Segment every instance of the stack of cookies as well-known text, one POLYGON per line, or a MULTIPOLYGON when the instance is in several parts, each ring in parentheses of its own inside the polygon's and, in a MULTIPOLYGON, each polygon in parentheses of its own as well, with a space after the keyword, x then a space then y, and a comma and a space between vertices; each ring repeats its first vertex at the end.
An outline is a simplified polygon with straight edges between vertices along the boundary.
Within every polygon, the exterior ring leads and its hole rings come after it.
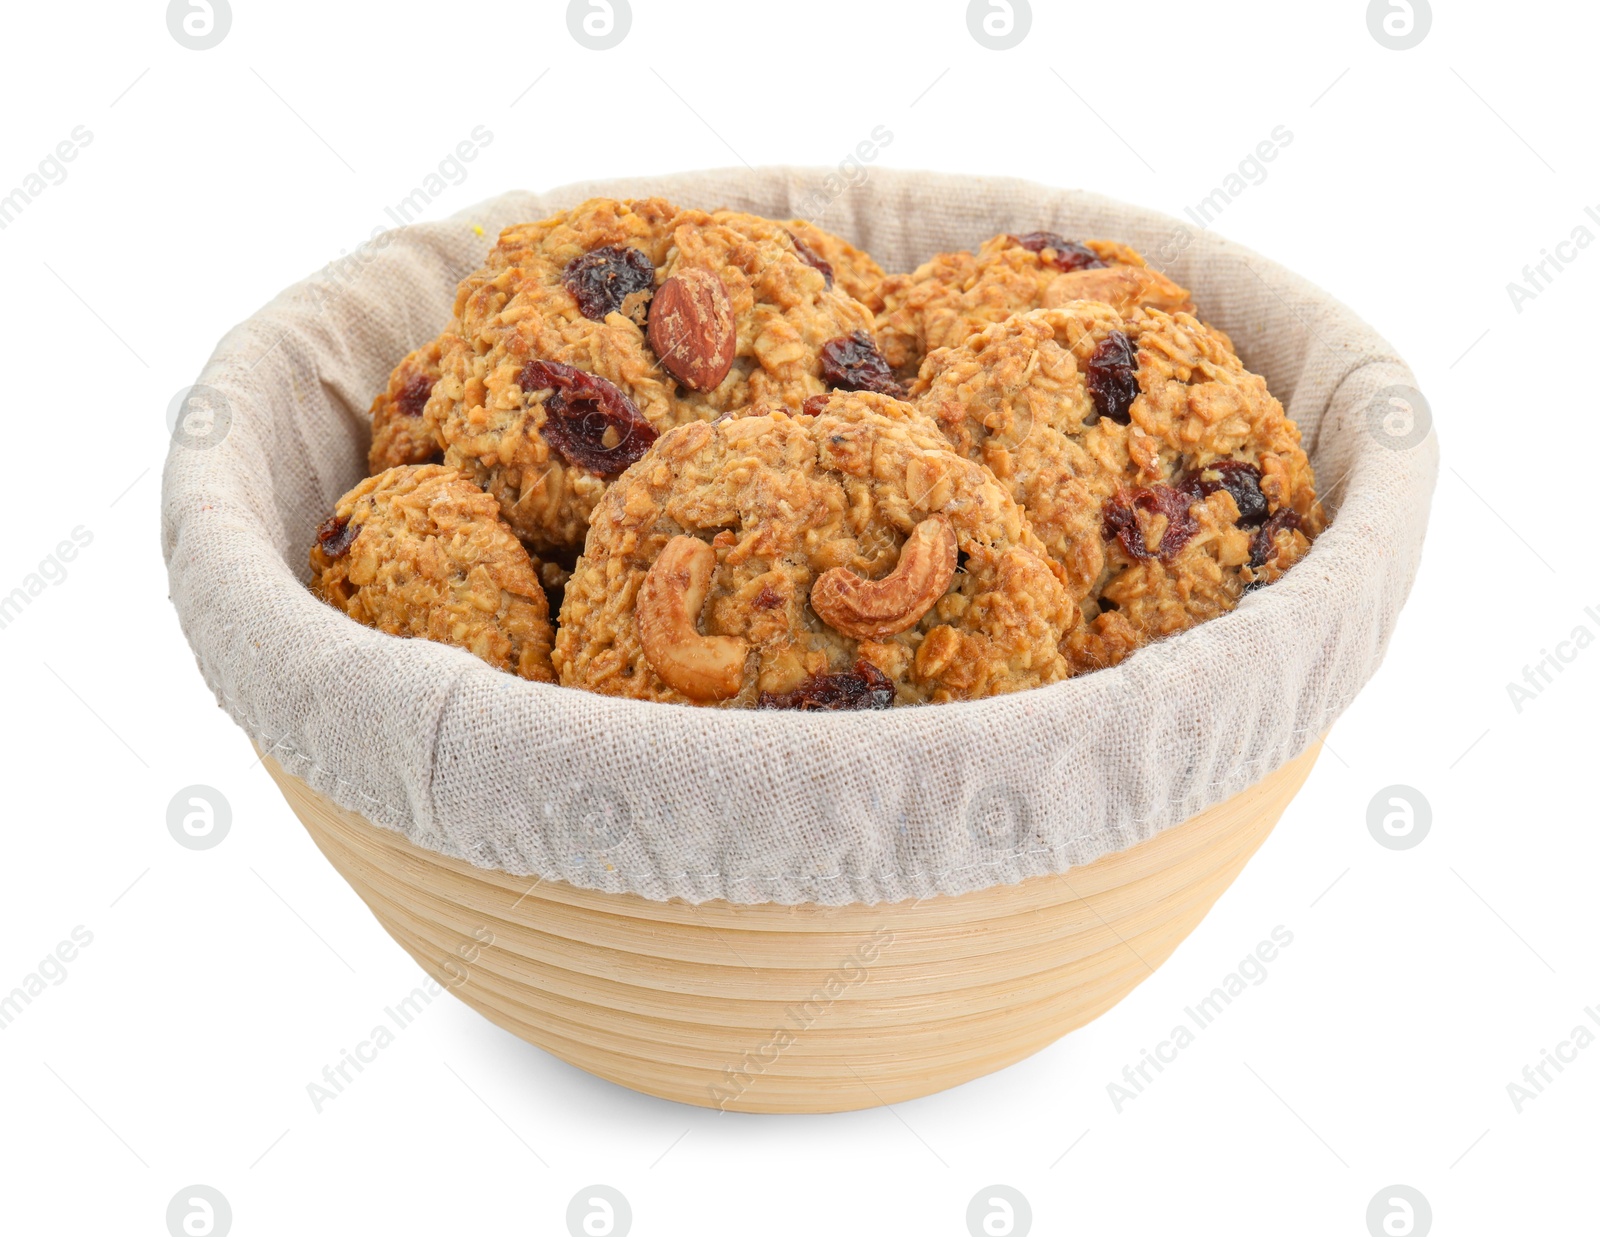
POLYGON ((1124 245, 1039 232, 991 237, 974 252, 939 254, 910 274, 888 275, 864 252, 808 223, 676 208, 663 200, 592 200, 549 219, 504 230, 483 267, 464 280, 442 335, 401 360, 372 407, 371 475, 342 498, 311 547, 312 589, 354 619, 387 632, 456 644, 508 673, 606 694, 685 704, 849 710, 974 699, 1042 685, 1115 664, 1137 648, 1232 609, 1246 590, 1273 582, 1304 555, 1325 521, 1297 428, 1222 332, 1200 321, 1190 295, 1124 245))

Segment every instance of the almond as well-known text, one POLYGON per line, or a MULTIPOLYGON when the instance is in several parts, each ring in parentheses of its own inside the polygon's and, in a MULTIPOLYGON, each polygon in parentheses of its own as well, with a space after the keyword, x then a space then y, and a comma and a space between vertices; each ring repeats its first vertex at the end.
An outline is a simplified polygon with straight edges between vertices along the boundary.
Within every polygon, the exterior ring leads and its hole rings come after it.
POLYGON ((647 336, 664 369, 691 391, 707 391, 719 385, 732 366, 737 342, 733 311, 725 286, 715 272, 691 267, 666 280, 655 293, 649 309, 647 336))

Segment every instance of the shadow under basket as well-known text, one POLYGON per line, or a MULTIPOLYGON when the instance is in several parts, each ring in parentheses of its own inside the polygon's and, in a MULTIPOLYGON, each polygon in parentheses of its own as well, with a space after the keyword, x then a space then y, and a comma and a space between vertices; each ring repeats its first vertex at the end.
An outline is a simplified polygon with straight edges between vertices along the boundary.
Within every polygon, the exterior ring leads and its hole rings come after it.
POLYGON ((264 763, 321 851, 362 898, 388 933, 436 980, 492 1022, 592 1074, 641 1092, 694 1105, 752 1112, 816 1113, 858 1109, 920 1097, 995 1071, 1032 1054, 1111 1008, 1159 966, 1202 919, 1272 830, 1318 758, 1319 742, 1248 789, 1141 844, 1068 872, 966 894, 868 906, 660 902, 515 876, 437 854, 332 803, 266 757, 264 763), (486 938, 469 962, 457 951, 486 938))

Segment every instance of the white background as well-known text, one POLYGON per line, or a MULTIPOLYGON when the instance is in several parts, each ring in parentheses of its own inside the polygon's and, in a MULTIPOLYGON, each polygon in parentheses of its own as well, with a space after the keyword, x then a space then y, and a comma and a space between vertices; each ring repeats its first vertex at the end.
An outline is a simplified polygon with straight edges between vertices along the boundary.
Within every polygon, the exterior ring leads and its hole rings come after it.
POLYGON ((632 32, 614 51, 579 48, 558 4, 234 2, 232 31, 214 50, 187 51, 168 34, 161 2, 9 6, 0 101, 0 194, 81 124, 94 138, 0 236, 10 458, 0 594, 18 585, 79 525, 94 540, 1 636, 6 796, 0 994, 19 983, 80 924, 94 940, 0 1036, 6 1232, 161 1234, 174 1192, 203 1182, 231 1201, 234 1233, 564 1233, 568 1199, 596 1181, 628 1195, 636 1234, 965 1234, 968 1199, 994 1182, 1027 1195, 1037 1233, 1366 1234, 1368 1200, 1396 1182, 1426 1195, 1437 1234, 1592 1233, 1600 1045, 1584 1050, 1519 1114, 1506 1088, 1600 1006, 1596 940, 1595 698, 1600 650, 1587 649, 1519 713, 1505 686, 1581 624, 1600 636, 1593 362, 1600 245, 1517 310, 1505 286, 1597 209, 1591 6, 1442 4, 1419 47, 1388 51, 1369 34, 1364 3, 1042 4, 1018 48, 991 52, 969 36, 962 4, 634 2, 632 32), (305 1088, 420 978, 321 857, 204 686, 167 603, 156 527, 165 409, 227 327, 366 236, 477 125, 494 141, 428 212, 436 219, 509 188, 737 163, 836 163, 879 124, 894 134, 880 161, 899 167, 1020 175, 1180 213, 1210 192, 1277 125, 1294 140, 1214 226, 1331 289, 1398 345, 1430 397, 1445 453, 1425 564, 1382 671, 1336 728, 1308 786, 1234 888, 1168 964, 1101 1020, 1003 1074, 891 1110, 804 1119, 721 1115, 641 1097, 581 1074, 445 1000, 435 1004, 319 1115, 305 1088), (1120 1113, 1106 1089, 1279 924, 1294 935, 1268 973, 1120 1113), (167 834, 167 802, 193 782, 217 787, 232 804, 232 831, 215 850, 188 851, 167 834), (1433 830, 1414 850, 1385 850, 1366 829, 1368 801, 1395 782, 1431 802, 1433 830))

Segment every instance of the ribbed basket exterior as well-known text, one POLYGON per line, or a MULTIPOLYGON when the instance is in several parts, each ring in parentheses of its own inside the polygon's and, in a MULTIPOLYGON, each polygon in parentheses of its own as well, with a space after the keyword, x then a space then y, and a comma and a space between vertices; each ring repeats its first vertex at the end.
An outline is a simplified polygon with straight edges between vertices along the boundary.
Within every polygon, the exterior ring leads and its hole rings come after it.
POLYGON ((959 895, 867 906, 661 902, 491 871, 423 849, 331 802, 266 758, 266 765, 314 840, 394 939, 438 982, 499 1026, 593 1074, 642 1092, 695 1105, 753 1112, 830 1112, 894 1103, 954 1086, 1024 1058, 1112 1007, 1164 962, 1238 875, 1303 783, 1321 748, 1318 744, 1256 785, 1144 843, 1070 872, 959 895))

